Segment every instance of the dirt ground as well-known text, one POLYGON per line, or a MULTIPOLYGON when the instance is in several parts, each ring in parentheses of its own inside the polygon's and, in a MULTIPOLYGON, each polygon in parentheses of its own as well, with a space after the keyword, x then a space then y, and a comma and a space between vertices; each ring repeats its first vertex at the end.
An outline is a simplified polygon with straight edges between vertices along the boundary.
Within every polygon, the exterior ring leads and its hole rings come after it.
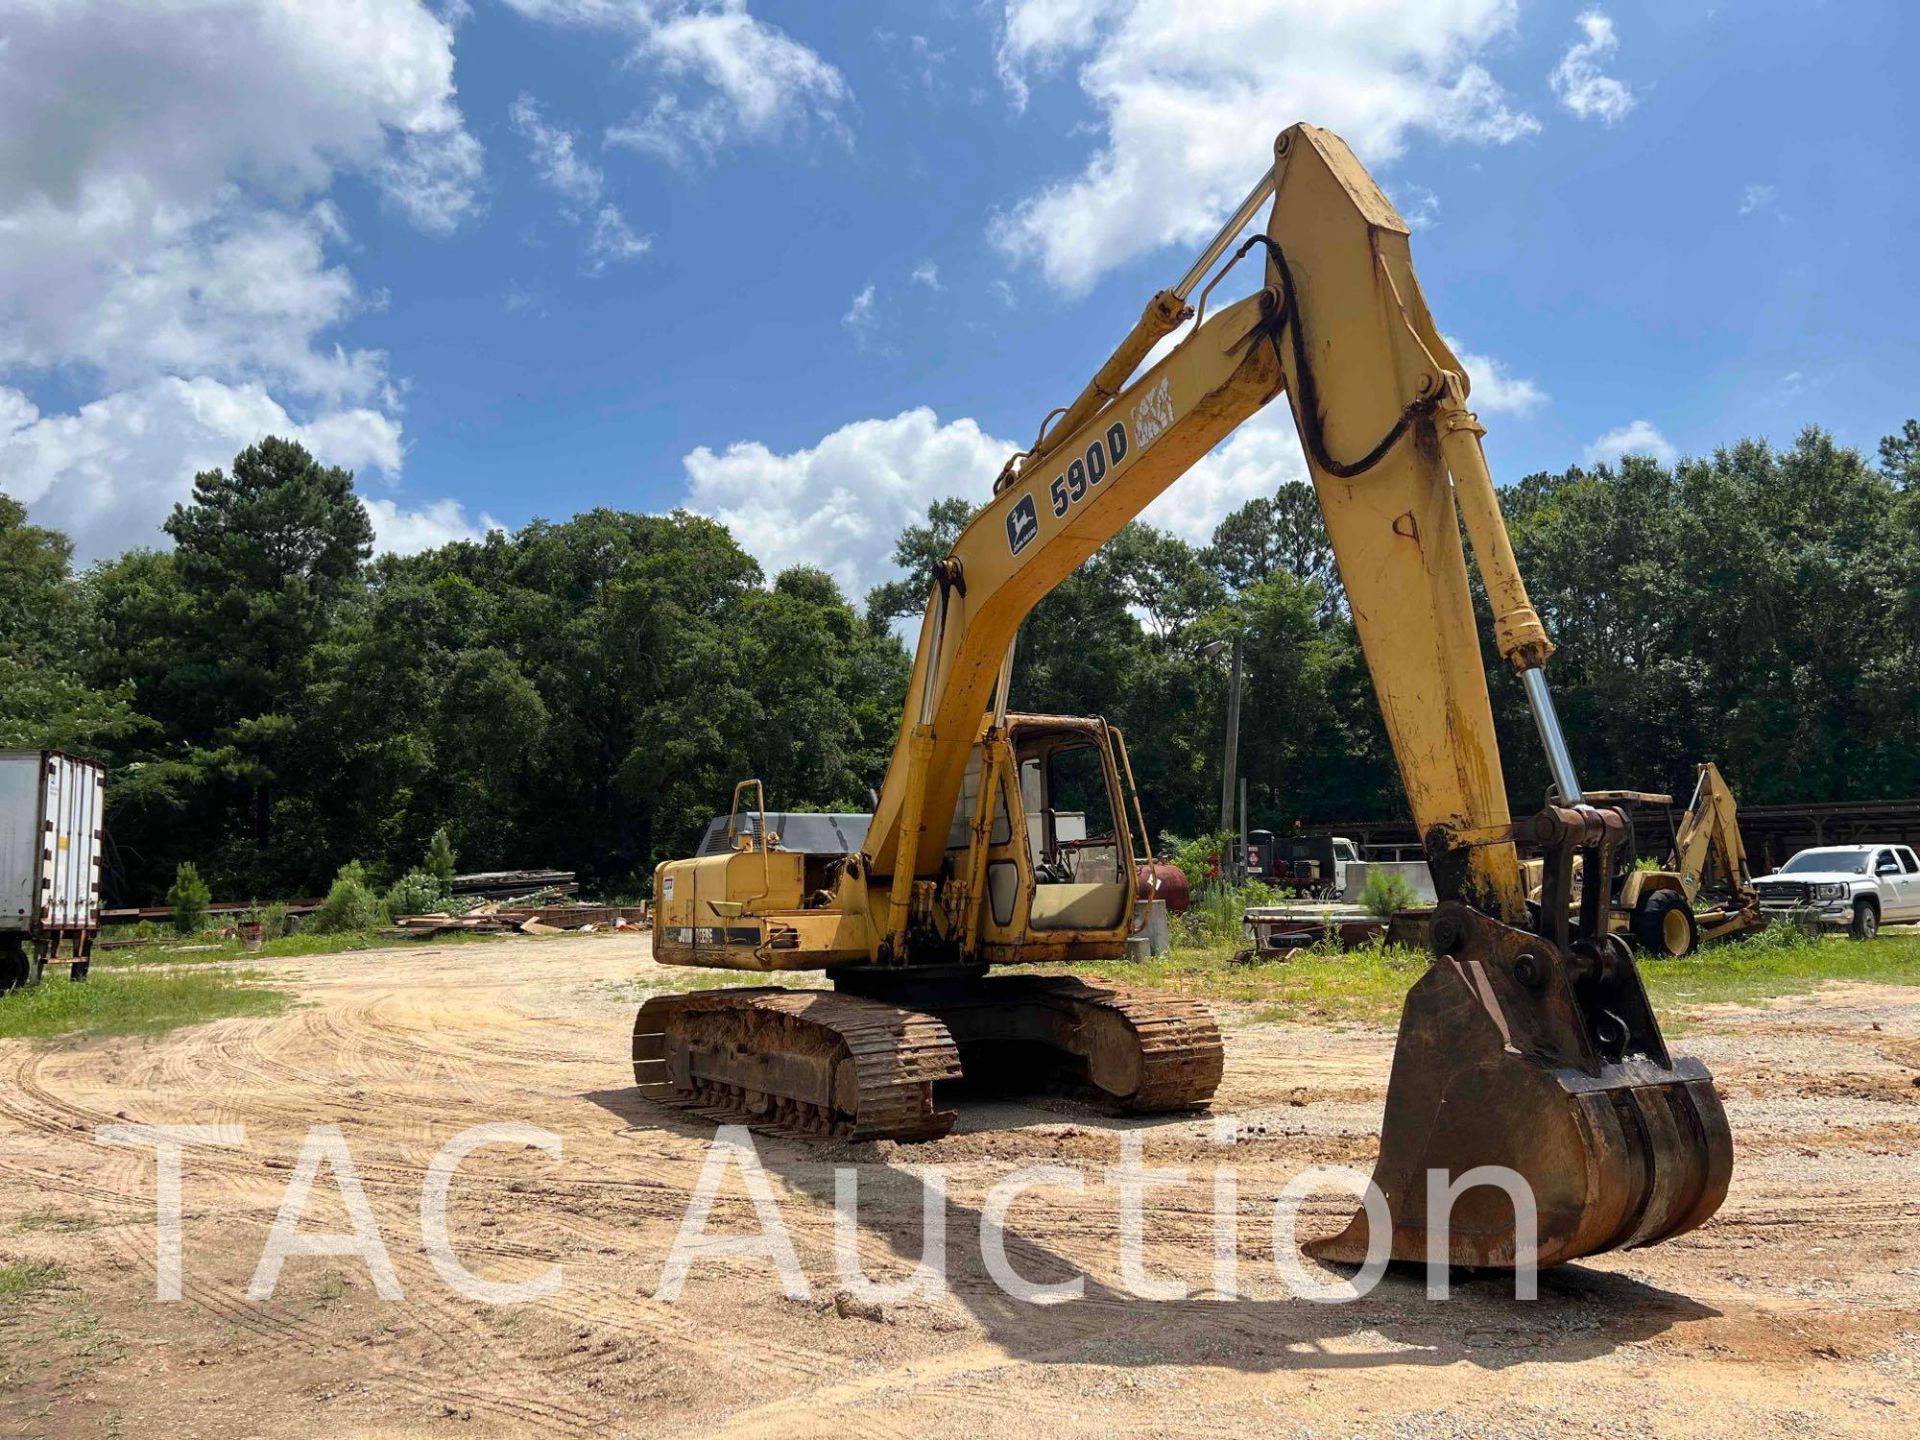
MULTIPOLYGON (((1920 1432, 1920 990, 1854 988, 1694 1017, 1676 1047, 1704 1057, 1726 1093, 1739 1155, 1732 1196, 1715 1222, 1676 1243, 1548 1272, 1532 1304, 1490 1279, 1459 1282, 1450 1301, 1429 1301, 1419 1275, 1392 1274, 1364 1301, 1321 1306, 1290 1297, 1272 1263, 1271 1201, 1287 1178, 1319 1161, 1370 1167, 1391 1034, 1255 1023, 1227 1008, 1228 1067, 1215 1109, 1238 1119, 1236 1144, 1216 1145, 1212 1118, 1117 1122, 1068 1100, 963 1100, 957 1132, 934 1145, 809 1147, 773 1137, 756 1140, 812 1295, 792 1300, 764 1256, 702 1259, 675 1304, 653 1298, 714 1127, 639 1101, 630 1088, 627 1027, 642 992, 677 987, 636 936, 585 937, 268 961, 298 1002, 280 1017, 220 1021, 152 1039, 0 1046, 0 1245, 6 1261, 57 1263, 54 1283, 0 1303, 0 1434, 161 1436, 480 1436, 535 1433, 752 1436, 1207 1435, 1431 1436, 1884 1434, 1920 1432), (357 1256, 290 1257, 268 1302, 246 1293, 309 1126, 340 1127, 404 1295, 383 1301, 357 1256), (1142 1132, 1148 1165, 1191 1167, 1194 1184, 1146 1191, 1147 1273, 1206 1289, 1213 1265, 1212 1170, 1238 1170, 1242 1299, 1135 1300, 1120 1283, 1118 1197, 1101 1179, 1128 1127, 1142 1132), (500 1307, 460 1297, 421 1250, 421 1182, 437 1149, 469 1125, 531 1122, 561 1137, 563 1156, 493 1146, 466 1159, 452 1186, 451 1231, 459 1260, 489 1280, 523 1280, 562 1264, 561 1288, 543 1301, 500 1307), (860 1167, 860 1256, 875 1279, 904 1276, 919 1257, 924 1165, 946 1168, 949 1293, 935 1304, 835 1305, 834 1166, 860 1167), (182 1300, 156 1302, 154 1155, 95 1143, 96 1126, 126 1122, 244 1125, 244 1146, 186 1153, 182 1300), (988 1278, 977 1239, 984 1193, 1019 1166, 1080 1165, 1087 1189, 1029 1191, 1008 1217, 1013 1264, 1039 1282, 1085 1273, 1084 1298, 1045 1307, 1013 1301, 988 1278)), ((345 1230, 338 1188, 323 1168, 303 1229, 345 1230)), ((715 1231, 747 1232, 754 1215, 736 1172, 712 1213, 715 1231)), ((1334 1228, 1340 1206, 1310 1201, 1301 1232, 1334 1228)))

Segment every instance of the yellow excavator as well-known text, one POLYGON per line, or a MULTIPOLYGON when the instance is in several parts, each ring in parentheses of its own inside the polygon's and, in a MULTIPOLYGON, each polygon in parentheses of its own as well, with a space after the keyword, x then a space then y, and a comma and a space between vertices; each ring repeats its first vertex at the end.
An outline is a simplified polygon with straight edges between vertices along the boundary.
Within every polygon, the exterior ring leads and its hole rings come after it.
MULTIPOLYGON (((1272 167, 1176 287, 1157 294, 1107 363, 997 479, 991 501, 937 565, 895 750, 873 814, 778 832, 756 781, 741 782, 718 853, 662 864, 655 873, 654 955, 661 963, 758 971, 826 970, 832 990, 734 988, 652 998, 638 1012, 632 1041, 636 1081, 646 1094, 800 1133, 921 1140, 952 1125, 935 1087, 956 1078, 1027 1086, 1063 1068, 1123 1108, 1150 1113, 1204 1104, 1221 1078, 1221 1039, 1203 1006, 1053 975, 989 975, 994 966, 1112 960, 1123 954, 1139 894, 1135 860, 1149 853, 1123 736, 1100 720, 1011 712, 1008 695, 1016 631, 1035 604, 1230 433, 1284 392, 1289 400, 1404 784, 1441 896, 1430 927, 1433 962, 1405 1001, 1374 1179, 1386 1198, 1393 1258, 1428 1259, 1427 1173, 1506 1165, 1533 1187, 1540 1265, 1663 1239, 1702 1223, 1723 1201, 1733 1160, 1727 1118, 1701 1063, 1669 1054, 1627 946, 1610 931, 1602 893, 1570 906, 1572 866, 1608 875, 1628 829, 1623 811, 1585 802, 1543 676, 1551 645, 1518 573, 1468 400, 1469 379, 1432 320, 1411 266, 1407 225, 1340 138, 1301 123, 1277 136, 1272 167), (1557 789, 1557 804, 1517 820, 1509 814, 1467 577, 1462 521, 1491 601, 1496 646, 1523 683, 1557 789), (1256 247, 1265 263, 1259 290, 1210 311, 1211 290, 1256 247), (1531 928, 1519 844, 1542 851, 1544 898, 1531 928), (1142 373, 1151 349, 1191 318, 1193 328, 1142 373), (1227 253, 1271 198, 1266 226, 1227 253)), ((1505 1191, 1480 1186, 1454 1205, 1440 1252, 1457 1265, 1516 1264, 1516 1219, 1505 1191)), ((1342 1233, 1307 1247, 1321 1258, 1358 1263, 1372 1239, 1364 1207, 1342 1233)))

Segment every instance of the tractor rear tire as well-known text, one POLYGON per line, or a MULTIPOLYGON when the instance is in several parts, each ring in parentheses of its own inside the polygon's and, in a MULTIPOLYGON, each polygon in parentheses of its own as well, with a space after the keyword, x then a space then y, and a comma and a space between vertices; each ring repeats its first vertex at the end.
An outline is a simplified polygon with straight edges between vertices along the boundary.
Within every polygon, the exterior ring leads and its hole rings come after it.
POLYGON ((1661 958, 1684 958, 1698 947, 1698 925, 1690 906, 1684 896, 1674 890, 1662 889, 1646 897, 1637 908, 1631 921, 1631 931, 1636 946, 1650 955, 1661 958))

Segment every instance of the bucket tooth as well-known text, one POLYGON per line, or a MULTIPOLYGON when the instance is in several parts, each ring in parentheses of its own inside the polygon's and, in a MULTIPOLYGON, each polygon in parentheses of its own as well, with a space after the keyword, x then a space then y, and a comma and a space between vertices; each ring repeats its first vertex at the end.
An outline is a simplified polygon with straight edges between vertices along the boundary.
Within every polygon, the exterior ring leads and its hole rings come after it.
MULTIPOLYGON (((1390 1258, 1423 1263, 1429 1258, 1429 1173, 1438 1171, 1445 1186, 1479 1166, 1511 1169, 1532 1190, 1537 1216, 1537 1264, 1547 1266, 1612 1249, 1651 1244, 1695 1227, 1713 1215, 1725 1197, 1732 1167, 1731 1133, 1710 1076, 1697 1059, 1670 1059, 1629 953, 1607 942, 1562 953, 1548 941, 1449 902, 1434 913, 1435 963, 1408 994, 1395 1051, 1374 1178, 1391 1218, 1390 1258)), ((1514 1205, 1505 1190, 1480 1184, 1457 1195, 1436 1257, 1458 1266, 1509 1267, 1518 1261, 1514 1205)), ((1367 1256, 1371 1230, 1364 1206, 1341 1234, 1303 1247, 1316 1258, 1357 1265, 1367 1256)))

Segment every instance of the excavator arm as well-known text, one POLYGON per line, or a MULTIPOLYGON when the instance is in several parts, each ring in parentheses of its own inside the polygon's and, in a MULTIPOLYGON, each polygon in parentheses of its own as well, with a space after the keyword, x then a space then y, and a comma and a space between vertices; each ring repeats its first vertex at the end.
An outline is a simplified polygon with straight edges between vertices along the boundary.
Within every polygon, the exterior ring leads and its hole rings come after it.
POLYGON ((1308 1247, 1323 1258, 1357 1262, 1372 1254, 1477 1265, 1546 1264, 1616 1247, 1652 1243, 1700 1224, 1722 1203, 1733 1163, 1730 1130, 1705 1068, 1669 1054, 1628 948, 1610 929, 1604 886, 1589 886, 1573 906, 1572 873, 1609 874, 1630 831, 1623 811, 1586 804, 1543 679, 1552 648, 1516 566, 1469 400, 1470 380, 1433 321, 1411 264, 1408 227, 1341 139, 1302 123, 1277 137, 1272 169, 1178 287, 1153 297, 1138 325, 1034 449, 1009 463, 992 499, 937 569, 897 746, 867 841, 873 876, 890 878, 886 947, 905 940, 911 881, 938 873, 969 755, 1009 668, 1016 630, 1035 604, 1233 430, 1283 393, 1290 404, 1408 799, 1441 897, 1430 924, 1435 963, 1410 992, 1402 1017, 1375 1176, 1392 1223, 1377 1234, 1364 1207, 1341 1235, 1308 1247), (1496 649, 1523 682, 1555 785, 1558 803, 1518 822, 1510 815, 1469 587, 1463 529, 1491 604, 1496 649), (1227 263, 1258 252, 1265 278, 1258 291, 1209 315, 1203 288, 1193 331, 1140 376, 1131 372, 1183 318, 1192 289, 1272 196, 1267 221, 1227 263), (1531 1250, 1513 1194, 1481 1186, 1439 1218, 1432 1184, 1485 1166, 1521 1182, 1536 1217, 1531 1250), (1542 898, 1529 909, 1518 856, 1522 843, 1544 852, 1542 898))
MULTIPOLYGON (((1003 471, 989 503, 936 568, 897 742, 864 842, 826 863, 775 842, 765 819, 727 853, 664 864, 656 874, 656 958, 758 969, 833 967, 835 992, 711 992, 650 1000, 635 1022, 635 1079, 650 1091, 863 1134, 925 1139, 953 1120, 931 1098, 969 1044, 1038 1043, 1083 1064, 1096 1089, 1146 1111, 1205 1100, 1221 1077, 1218 1031, 1198 1007, 1043 977, 982 977, 990 958, 1029 958, 1070 931, 1038 926, 1032 901, 991 917, 1004 942, 994 955, 979 941, 991 845, 1002 877, 1033 876, 1022 827, 993 842, 996 818, 1024 808, 1010 775, 1019 728, 1050 717, 1007 717, 1013 640, 1034 606, 1232 431, 1284 393, 1291 408, 1409 802, 1434 871, 1433 964, 1410 990, 1401 1019, 1375 1176, 1390 1223, 1376 1231, 1364 1207, 1341 1235, 1308 1247, 1324 1258, 1545 1264, 1669 1237, 1710 1217, 1727 1191, 1732 1139, 1709 1076, 1697 1062, 1669 1055, 1628 948, 1610 931, 1607 886, 1573 887, 1573 874, 1610 875, 1631 831, 1622 810, 1585 802, 1543 680, 1551 646, 1515 565, 1460 364, 1435 326, 1412 269, 1406 224, 1338 137, 1302 123, 1277 137, 1272 168, 1178 286, 1161 293, 1079 396, 1003 471), (1546 752, 1558 802, 1535 816, 1510 816, 1469 585, 1463 530, 1491 604, 1496 649, 1521 678, 1546 752), (1224 270, 1257 253, 1261 284, 1243 299, 1209 309, 1224 270), (1449 1206, 1445 1183, 1492 1168, 1520 1191, 1477 1185, 1449 1206), (1540 899, 1529 905, 1518 856, 1523 844, 1542 852, 1540 899), (1162 358, 1135 373, 1190 314, 1195 324, 1162 358), (1266 225, 1227 254, 1270 199, 1266 225)), ((1119 954, 1134 886, 1129 870, 1110 921, 1072 932, 1096 959, 1119 954)), ((1103 751, 1113 742, 1101 722, 1050 718, 1103 751)), ((1110 785, 1117 855, 1127 851, 1117 786, 1110 785)))
POLYGON ((1487 692, 1460 535, 1463 519, 1494 606, 1497 646, 1525 681, 1563 799, 1581 798, 1540 671, 1552 649, 1520 578, 1479 442, 1482 429, 1466 405, 1470 381, 1433 323, 1411 266, 1407 225, 1338 136, 1302 123, 1278 137, 1273 169, 1179 288, 1154 296, 1138 326, 1037 447, 1008 466, 994 497, 940 565, 920 634, 906 712, 866 846, 876 876, 927 876, 937 871, 968 756, 1018 626, 1037 603, 1226 436, 1284 392, 1292 407, 1414 817, 1429 844, 1439 893, 1516 924, 1527 914, 1487 692), (1265 265, 1265 286, 1200 321, 1171 353, 1129 383, 1128 377, 1153 344, 1182 321, 1189 291, 1271 193, 1268 227, 1240 250, 1258 249, 1265 265))

